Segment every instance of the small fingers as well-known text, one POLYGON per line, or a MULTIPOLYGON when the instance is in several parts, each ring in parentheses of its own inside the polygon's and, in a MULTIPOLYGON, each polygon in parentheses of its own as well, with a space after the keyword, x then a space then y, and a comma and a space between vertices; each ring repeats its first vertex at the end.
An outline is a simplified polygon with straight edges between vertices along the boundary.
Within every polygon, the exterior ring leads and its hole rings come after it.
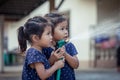
POLYGON ((63 55, 63 62, 65 62, 65 59, 63 55))
POLYGON ((65 62, 65 59, 63 55, 60 59, 61 60, 64 62, 65 62))
POLYGON ((54 52, 59 53, 60 52, 60 48, 59 48, 54 52))

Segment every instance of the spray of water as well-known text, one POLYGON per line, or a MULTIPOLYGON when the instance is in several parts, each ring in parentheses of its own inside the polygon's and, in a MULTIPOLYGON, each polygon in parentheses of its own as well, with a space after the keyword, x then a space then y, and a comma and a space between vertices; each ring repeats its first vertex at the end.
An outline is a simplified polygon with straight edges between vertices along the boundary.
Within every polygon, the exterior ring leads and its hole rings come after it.
POLYGON ((95 29, 90 30, 79 34, 74 37, 70 38, 69 41, 71 42, 77 40, 83 40, 88 39, 94 37, 98 35, 105 34, 109 34, 113 32, 114 32, 115 29, 119 28, 120 30, 119 26, 120 28, 120 23, 114 23, 106 22, 106 24, 102 24, 95 26, 95 29))

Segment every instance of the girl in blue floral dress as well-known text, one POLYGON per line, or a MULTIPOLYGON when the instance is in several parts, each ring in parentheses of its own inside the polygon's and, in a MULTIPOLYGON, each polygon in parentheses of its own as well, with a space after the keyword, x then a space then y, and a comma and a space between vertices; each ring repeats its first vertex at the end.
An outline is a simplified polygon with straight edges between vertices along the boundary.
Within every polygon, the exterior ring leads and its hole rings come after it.
POLYGON ((52 40, 51 31, 51 26, 53 26, 49 23, 48 22, 45 18, 38 16, 36 17, 30 18, 25 24, 25 25, 18 28, 18 42, 20 47, 20 51, 24 53, 25 53, 25 60, 22 73, 22 80, 54 80, 53 73, 58 69, 63 67, 64 65, 64 60, 62 60, 56 61, 51 67, 49 61, 47 59, 43 50, 43 48, 48 47, 52 46, 51 45, 52 40), (30 48, 26 51, 27 45, 27 40, 30 44, 30 48))
MULTIPOLYGON (((65 59, 65 65, 62 69, 61 67, 61 71, 60 80, 75 80, 75 74, 74 69, 77 69, 79 65, 79 61, 77 57, 78 52, 77 51, 74 45, 70 42, 66 44, 61 48, 65 48, 63 55, 65 59)), ((67 40, 68 36, 68 21, 66 17, 65 16, 58 13, 48 13, 50 14, 46 14, 45 17, 53 24, 52 28, 53 42, 54 40, 53 45, 53 51, 56 47, 56 43, 60 40, 67 40)), ((53 62, 57 60, 58 58, 55 59, 55 57, 60 56, 60 54, 52 54, 50 55, 46 55, 50 61, 52 65, 53 63, 53 62)))

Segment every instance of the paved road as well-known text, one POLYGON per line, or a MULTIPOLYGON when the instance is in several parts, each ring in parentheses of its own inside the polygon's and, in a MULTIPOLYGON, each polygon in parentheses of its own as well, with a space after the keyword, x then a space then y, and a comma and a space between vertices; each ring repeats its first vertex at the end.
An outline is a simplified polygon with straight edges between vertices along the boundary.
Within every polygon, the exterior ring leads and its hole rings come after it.
POLYGON ((119 73, 115 71, 76 71, 76 80, 120 80, 120 73, 119 73))
MULTIPOLYGON (((120 73, 116 72, 115 70, 109 71, 102 71, 104 70, 100 71, 101 70, 97 71, 76 71, 76 80, 120 80, 120 73)), ((1 74, 0 72, 0 80, 21 80, 20 75, 22 74, 20 73, 5 73, 1 74)))
POLYGON ((21 73, 20 72, 16 72, 12 73, 14 72, 10 72, 8 73, 0 73, 0 80, 21 80, 21 73))

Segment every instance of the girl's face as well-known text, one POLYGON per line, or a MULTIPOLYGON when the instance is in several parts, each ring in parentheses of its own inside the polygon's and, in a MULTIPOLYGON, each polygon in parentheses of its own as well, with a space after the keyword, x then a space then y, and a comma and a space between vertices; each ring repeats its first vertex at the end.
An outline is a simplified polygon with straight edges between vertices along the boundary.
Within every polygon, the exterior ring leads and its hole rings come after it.
POLYGON ((64 21, 60 23, 55 27, 53 37, 55 41, 58 41, 62 39, 66 40, 68 37, 68 25, 67 21, 64 21))
POLYGON ((52 39, 51 30, 52 30, 50 26, 47 26, 44 30, 44 31, 40 39, 39 43, 41 47, 50 47, 51 45, 52 39))

